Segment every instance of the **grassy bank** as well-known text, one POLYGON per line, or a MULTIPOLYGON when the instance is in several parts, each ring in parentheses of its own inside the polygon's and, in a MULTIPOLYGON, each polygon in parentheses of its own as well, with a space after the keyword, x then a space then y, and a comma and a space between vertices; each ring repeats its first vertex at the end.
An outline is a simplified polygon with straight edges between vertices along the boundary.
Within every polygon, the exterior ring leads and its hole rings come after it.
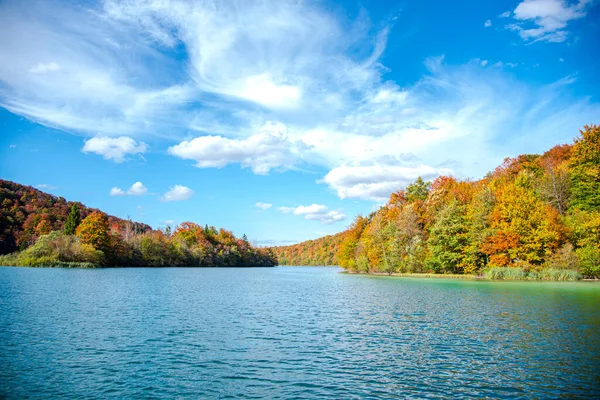
MULTIPOLYGON (((514 268, 498 267, 496 268, 490 268, 484 271, 483 275, 457 274, 414 273, 391 273, 391 274, 379 272, 366 273, 365 275, 382 276, 408 277, 421 278, 456 279, 487 280, 497 281, 499 280, 512 281, 575 281, 582 280, 582 276, 578 271, 563 269, 548 269, 537 272, 535 271, 526 271, 520 268, 514 268)), ((355 272, 347 272, 351 274, 364 274, 355 272)))

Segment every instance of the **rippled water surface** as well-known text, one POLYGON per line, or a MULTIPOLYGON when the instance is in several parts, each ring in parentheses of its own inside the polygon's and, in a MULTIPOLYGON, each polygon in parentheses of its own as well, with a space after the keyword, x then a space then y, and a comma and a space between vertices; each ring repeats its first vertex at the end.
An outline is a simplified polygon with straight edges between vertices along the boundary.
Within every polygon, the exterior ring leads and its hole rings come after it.
POLYGON ((113 269, 85 270, 14 268, 0 267, 0 397, 69 398, 357 398, 438 397, 544 398, 600 396, 600 285, 593 283, 497 283, 454 280, 369 277, 342 274, 336 268, 282 267, 267 269, 113 269))

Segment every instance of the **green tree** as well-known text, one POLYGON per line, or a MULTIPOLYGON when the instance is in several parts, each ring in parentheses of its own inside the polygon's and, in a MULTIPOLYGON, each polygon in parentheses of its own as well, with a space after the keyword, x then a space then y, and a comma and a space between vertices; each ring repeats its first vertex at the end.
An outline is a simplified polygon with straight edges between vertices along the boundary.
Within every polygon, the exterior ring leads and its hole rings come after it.
POLYGON ((572 150, 570 162, 570 176, 571 184, 570 188, 571 202, 570 204, 572 208, 577 208, 589 211, 600 209, 600 126, 594 125, 586 126, 580 132, 582 137, 576 138, 572 150))
POLYGON ((466 255, 465 252, 468 242, 468 228, 466 215, 467 211, 466 206, 460 204, 455 199, 439 213, 433 225, 430 230, 430 235, 427 243, 432 257, 428 260, 428 264, 435 272, 452 273, 457 273, 462 272, 463 261, 466 255))
POLYGON ((426 182, 420 177, 418 177, 415 182, 407 186, 406 191, 406 198, 408 202, 412 202, 418 200, 425 201, 429 192, 431 186, 431 182, 426 182))
POLYGON ((70 212, 64 226, 64 235, 75 235, 77 227, 78 227, 81 221, 80 216, 79 208, 77 204, 73 204, 71 207, 70 212))

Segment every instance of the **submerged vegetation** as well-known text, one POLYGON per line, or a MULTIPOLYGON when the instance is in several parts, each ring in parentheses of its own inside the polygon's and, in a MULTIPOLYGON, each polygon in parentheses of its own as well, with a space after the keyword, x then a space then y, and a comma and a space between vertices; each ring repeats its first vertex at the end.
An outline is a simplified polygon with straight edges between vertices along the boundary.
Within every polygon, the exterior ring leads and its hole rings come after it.
POLYGON ((80 267, 149 266, 246 267, 276 265, 276 259, 270 250, 252 247, 246 238, 236 238, 230 231, 188 222, 181 223, 173 232, 169 227, 165 230, 152 230, 149 226, 109 216, 97 210, 89 209, 78 203, 67 203, 64 199, 55 197, 32 188, 1 180, 2 208, 0 251, 4 253, 13 252, 0 256, 0 265, 19 266, 80 267), (17 247, 22 251, 14 251, 17 247))
POLYGON ((479 181, 461 181, 449 176, 440 176, 430 183, 420 178, 403 190, 393 193, 386 205, 367 217, 358 216, 338 240, 304 242, 299 245, 273 248, 281 265, 302 264, 295 260, 311 259, 314 254, 336 254, 327 260, 353 273, 421 273, 483 275, 491 279, 575 280, 582 278, 600 278, 600 126, 585 126, 572 145, 558 145, 541 155, 525 155, 505 159, 504 163, 479 181), (326 250, 314 244, 322 244, 326 250))

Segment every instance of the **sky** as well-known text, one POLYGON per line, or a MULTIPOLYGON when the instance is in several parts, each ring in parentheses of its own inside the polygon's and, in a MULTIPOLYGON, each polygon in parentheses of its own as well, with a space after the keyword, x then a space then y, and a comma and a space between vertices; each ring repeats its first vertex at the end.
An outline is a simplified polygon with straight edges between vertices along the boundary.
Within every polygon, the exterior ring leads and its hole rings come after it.
POLYGON ((600 123, 600 1, 525 0, 481 1, 252 1, 108 0, 104 1, 0 0, 0 177, 26 185, 159 228, 187 221, 223 227, 260 245, 289 244, 343 231, 358 214, 367 215, 385 202, 391 193, 422 177, 427 180, 444 175, 477 180, 500 164, 505 157, 543 152, 557 144, 570 143, 585 124, 600 123))

